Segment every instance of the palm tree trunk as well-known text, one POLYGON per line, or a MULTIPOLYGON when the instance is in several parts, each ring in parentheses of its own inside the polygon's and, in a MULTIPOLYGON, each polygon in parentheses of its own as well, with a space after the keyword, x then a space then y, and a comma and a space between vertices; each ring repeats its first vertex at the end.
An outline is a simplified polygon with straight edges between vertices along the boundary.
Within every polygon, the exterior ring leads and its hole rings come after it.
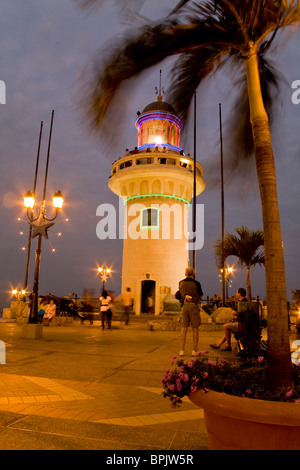
POLYGON ((247 266, 246 269, 247 269, 246 278, 247 295, 247 298, 250 303, 252 295, 251 293, 251 289, 250 274, 250 266, 247 266))
POLYGON ((268 376, 270 389, 277 389, 283 386, 292 387, 293 383, 288 327, 288 317, 285 278, 284 260, 278 204, 275 165, 268 119, 263 103, 260 85, 257 54, 253 47, 246 62, 246 66, 251 119, 254 144, 257 174, 261 198, 264 236, 267 308, 268 320, 268 376))

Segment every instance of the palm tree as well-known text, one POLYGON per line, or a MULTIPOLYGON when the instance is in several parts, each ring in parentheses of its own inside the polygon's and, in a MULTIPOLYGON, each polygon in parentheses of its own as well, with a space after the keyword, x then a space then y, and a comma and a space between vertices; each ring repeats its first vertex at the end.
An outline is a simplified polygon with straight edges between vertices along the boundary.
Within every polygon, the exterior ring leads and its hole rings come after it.
POLYGON ((242 226, 241 228, 236 228, 235 230, 238 235, 227 233, 224 240, 224 252, 223 249, 223 244, 222 240, 217 240, 215 244, 215 251, 217 266, 221 268, 224 255, 224 261, 230 256, 234 256, 238 258, 238 262, 241 268, 245 265, 247 272, 246 276, 247 296, 250 301, 252 297, 251 292, 250 268, 257 264, 264 265, 265 261, 264 254, 258 250, 264 245, 264 236, 261 230, 253 231, 250 230, 246 227, 242 226))
POLYGON ((87 115, 94 129, 100 128, 119 87, 146 69, 159 63, 167 57, 177 56, 173 72, 173 82, 170 86, 172 103, 182 119, 186 120, 190 104, 195 92, 204 79, 228 63, 231 67, 235 86, 239 77, 239 106, 233 113, 239 133, 237 142, 243 146, 243 152, 235 153, 245 158, 254 154, 261 200, 263 221, 267 302, 268 306, 268 374, 270 387, 293 386, 289 334, 284 262, 277 194, 276 174, 270 132, 270 124, 272 105, 272 93, 278 85, 278 76, 266 57, 271 50, 280 31, 292 25, 299 26, 300 16, 299 0, 211 0, 203 1, 181 0, 168 16, 157 23, 147 23, 144 27, 133 28, 130 36, 108 46, 99 54, 99 63, 89 74, 87 93, 84 97, 87 107, 87 115))

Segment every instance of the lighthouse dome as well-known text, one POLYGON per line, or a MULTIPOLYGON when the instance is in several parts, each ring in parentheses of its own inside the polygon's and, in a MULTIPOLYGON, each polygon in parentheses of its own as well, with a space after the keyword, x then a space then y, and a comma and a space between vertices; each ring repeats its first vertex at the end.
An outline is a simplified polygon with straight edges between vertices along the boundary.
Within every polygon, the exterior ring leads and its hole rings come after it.
POLYGON ((163 101, 161 97, 159 96, 157 101, 153 102, 149 104, 143 109, 142 114, 144 113, 155 112, 155 111, 162 112, 170 113, 176 116, 177 116, 177 114, 174 108, 169 104, 163 101))

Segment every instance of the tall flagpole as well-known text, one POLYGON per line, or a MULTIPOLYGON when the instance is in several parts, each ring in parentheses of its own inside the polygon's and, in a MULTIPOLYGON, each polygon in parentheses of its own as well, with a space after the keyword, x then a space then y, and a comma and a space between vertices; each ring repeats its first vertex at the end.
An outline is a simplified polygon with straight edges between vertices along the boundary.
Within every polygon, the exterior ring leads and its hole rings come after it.
POLYGON ((193 268, 196 273, 196 91, 194 94, 194 157, 193 186, 193 236, 194 234, 193 243, 193 268))
MULTIPOLYGON (((31 224, 29 230, 28 244, 27 255, 26 266, 25 275, 24 286, 25 296, 28 284, 28 280, 29 262, 30 259, 31 243, 32 228, 31 224)), ((37 154, 36 163, 35 174, 33 192, 33 197, 35 197, 37 180, 38 171, 40 154, 40 150, 42 134, 43 126, 43 121, 41 121, 39 138, 37 154)), ((31 216, 33 219, 33 214, 31 216)))
POLYGON ((225 305, 225 261, 224 256, 225 234, 224 211, 224 184, 223 161, 223 150, 222 127, 222 120, 221 103, 219 103, 219 113, 220 135, 220 153, 221 175, 221 214, 222 236, 222 267, 221 265, 222 271, 221 270, 222 278, 222 302, 223 308, 225 305))
MULTIPOLYGON (((38 309, 39 280, 40 271, 41 255, 42 238, 42 234, 38 234, 38 243, 36 251, 35 262, 34 284, 33 287, 33 297, 32 302, 29 319, 29 323, 37 323, 38 309)), ((45 214, 45 207, 46 191, 48 174, 50 151, 51 141, 53 124, 54 114, 54 109, 52 112, 50 128, 47 156, 45 173, 44 182, 43 194, 42 205, 39 216, 41 216, 44 220, 45 214)))

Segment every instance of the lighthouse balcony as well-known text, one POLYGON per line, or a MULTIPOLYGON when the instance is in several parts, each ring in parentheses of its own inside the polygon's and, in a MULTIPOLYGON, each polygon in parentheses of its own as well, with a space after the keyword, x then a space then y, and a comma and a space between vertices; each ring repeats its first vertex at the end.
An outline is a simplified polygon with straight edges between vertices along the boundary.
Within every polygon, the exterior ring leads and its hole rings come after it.
MULTIPOLYGON (((175 150, 155 148, 147 151, 140 151, 136 149, 130 152, 128 151, 125 156, 121 157, 112 164, 111 172, 111 176, 126 169, 130 168, 138 170, 138 167, 142 166, 151 166, 162 167, 160 166, 175 168, 175 167, 183 169, 190 172, 194 172, 194 159, 188 154, 186 157, 181 150, 181 152, 175 150)), ((196 166, 196 173, 202 176, 203 172, 202 167, 197 161, 196 166)))

